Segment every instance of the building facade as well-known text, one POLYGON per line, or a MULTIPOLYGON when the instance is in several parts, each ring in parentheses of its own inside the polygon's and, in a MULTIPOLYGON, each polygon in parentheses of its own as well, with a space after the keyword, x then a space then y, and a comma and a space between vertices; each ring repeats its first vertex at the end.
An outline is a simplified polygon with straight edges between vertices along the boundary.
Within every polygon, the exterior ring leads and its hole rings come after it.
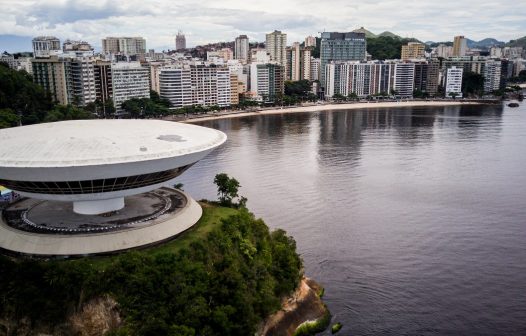
POLYGON ((235 43, 234 58, 246 64, 248 62, 249 58, 249 40, 247 36, 248 35, 241 35, 237 37, 236 36, 235 43))
POLYGON ((113 102, 118 114, 123 112, 121 105, 126 101, 133 98, 150 98, 150 91, 149 68, 141 66, 140 62, 121 62, 119 63, 113 63, 111 67, 113 102))
MULTIPOLYGON (((195 105, 227 107, 233 104, 237 104, 236 98, 232 104, 232 83, 237 81, 237 76, 230 73, 227 66, 201 65, 193 65, 166 67, 161 68, 159 78, 160 94, 161 98, 169 100, 172 108, 178 108, 195 105)), ((237 93, 237 84, 236 86, 236 95, 237 93)))
POLYGON ((364 33, 359 33, 349 32, 345 33, 331 32, 324 32, 321 34, 320 55, 320 68, 321 72, 320 79, 323 86, 325 82, 325 69, 327 64, 332 61, 360 61, 366 59, 366 41, 364 33))
POLYGON ((457 97, 462 98, 462 86, 463 68, 454 66, 447 69, 445 83, 445 97, 448 98, 457 97))
POLYGON ((467 39, 463 36, 455 36, 454 39, 453 49, 452 52, 452 56, 465 56, 467 52, 467 39))
POLYGON ((180 31, 179 31, 176 36, 175 41, 175 47, 176 51, 182 50, 186 49, 186 38, 184 34, 180 31))
POLYGON ((62 52, 61 51, 60 41, 58 38, 51 36, 41 36, 33 38, 32 42, 33 50, 33 54, 35 58, 43 58, 58 55, 62 52))
POLYGON ((141 37, 107 37, 102 40, 102 49, 103 53, 107 54, 122 55, 144 55, 146 52, 146 40, 141 37))
POLYGON ((415 42, 410 42, 407 44, 402 46, 401 51, 401 60, 420 59, 425 58, 425 46, 423 43, 415 42))
POLYGON ((271 33, 266 34, 266 42, 265 47, 268 54, 270 55, 271 61, 277 62, 280 65, 286 67, 287 61, 286 55, 287 39, 287 34, 281 32, 277 30, 271 33))
POLYGON ((300 43, 296 42, 290 47, 288 47, 286 51, 287 55, 287 59, 286 76, 287 80, 297 81, 302 80, 311 80, 311 55, 313 48, 311 47, 301 47, 300 43))
POLYGON ((249 90, 252 96, 257 100, 268 103, 274 103, 283 95, 284 91, 285 69, 284 67, 278 64, 268 63, 250 63, 249 82, 250 85, 249 90))

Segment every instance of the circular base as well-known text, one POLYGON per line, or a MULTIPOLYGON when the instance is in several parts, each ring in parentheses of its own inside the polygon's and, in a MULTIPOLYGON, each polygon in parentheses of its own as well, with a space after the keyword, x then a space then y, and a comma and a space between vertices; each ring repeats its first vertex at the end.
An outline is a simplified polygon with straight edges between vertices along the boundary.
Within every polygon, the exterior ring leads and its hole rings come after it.
POLYGON ((120 197, 122 198, 117 198, 104 200, 90 201, 79 201, 73 203, 73 211, 78 214, 89 215, 94 215, 106 213, 119 210, 124 208, 124 197, 120 197))
POLYGON ((202 208, 196 201, 181 191, 169 188, 162 188, 150 193, 133 196, 124 209, 113 214, 93 215, 79 215, 72 211, 71 204, 69 210, 61 202, 49 203, 31 199, 23 200, 13 204, 4 211, 4 216, 0 218, 0 249, 10 254, 19 254, 40 257, 63 257, 113 253, 130 249, 156 244, 170 239, 191 227, 199 220, 202 214, 202 208), (140 198, 150 198, 149 204, 140 198), (173 200, 161 203, 161 198, 173 200), (145 207, 152 208, 147 211, 145 207))

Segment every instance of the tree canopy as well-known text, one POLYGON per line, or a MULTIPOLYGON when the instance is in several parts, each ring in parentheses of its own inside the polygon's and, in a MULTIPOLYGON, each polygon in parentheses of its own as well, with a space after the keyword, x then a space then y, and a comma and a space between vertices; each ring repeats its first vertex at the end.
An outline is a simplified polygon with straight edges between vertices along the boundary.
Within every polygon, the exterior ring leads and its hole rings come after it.
POLYGON ((412 38, 400 38, 388 36, 380 36, 372 38, 367 38, 367 52, 371 55, 373 59, 383 60, 390 59, 401 59, 401 47, 409 42, 420 42, 416 39, 412 38))
POLYGON ((484 91, 484 76, 471 71, 467 71, 463 73, 462 84, 462 91, 464 97, 475 96, 479 96, 483 95, 484 91))

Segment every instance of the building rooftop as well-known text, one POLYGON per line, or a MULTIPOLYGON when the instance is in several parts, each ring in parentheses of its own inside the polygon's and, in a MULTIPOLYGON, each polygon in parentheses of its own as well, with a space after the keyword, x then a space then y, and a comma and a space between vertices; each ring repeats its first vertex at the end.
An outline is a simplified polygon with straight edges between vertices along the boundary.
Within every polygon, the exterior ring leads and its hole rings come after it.
POLYGON ((213 148, 226 141, 226 134, 216 130, 188 124, 155 120, 120 120, 84 120, 49 123, 0 130, 0 178, 3 167, 71 167, 125 163, 153 160, 180 156, 213 148))

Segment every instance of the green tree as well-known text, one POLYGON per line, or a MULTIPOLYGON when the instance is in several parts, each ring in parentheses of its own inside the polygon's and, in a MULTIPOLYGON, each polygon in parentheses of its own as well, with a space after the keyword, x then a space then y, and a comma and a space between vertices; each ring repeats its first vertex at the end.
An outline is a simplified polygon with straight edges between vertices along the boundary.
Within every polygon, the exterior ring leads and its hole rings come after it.
POLYGON ((480 74, 471 71, 467 71, 463 73, 462 84, 462 90, 464 97, 475 96, 482 96, 484 92, 484 76, 480 74))
POLYGON ((19 120, 18 116, 10 109, 0 109, 0 128, 6 128, 15 126, 18 124, 19 120))
POLYGON ((239 196, 238 192, 240 185, 238 181, 234 178, 230 178, 226 173, 220 173, 215 176, 214 180, 214 184, 217 184, 219 200, 222 205, 228 206, 232 206, 232 200, 239 196))

